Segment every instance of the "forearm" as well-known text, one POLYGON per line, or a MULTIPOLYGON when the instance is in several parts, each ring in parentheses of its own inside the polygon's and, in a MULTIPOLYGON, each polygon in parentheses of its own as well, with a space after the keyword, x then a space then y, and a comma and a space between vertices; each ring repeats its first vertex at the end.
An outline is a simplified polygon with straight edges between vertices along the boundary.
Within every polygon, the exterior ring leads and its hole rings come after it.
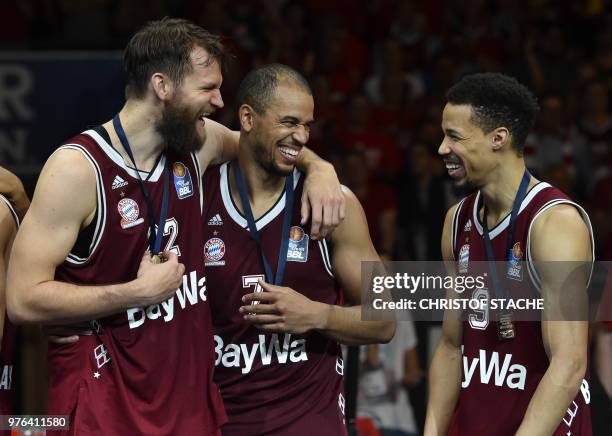
POLYGON ((99 286, 81 286, 58 281, 49 281, 28 287, 16 288, 12 290, 19 294, 7 299, 7 308, 8 314, 12 321, 19 324, 28 324, 32 323, 45 324, 67 324, 95 319, 114 314, 131 307, 143 306, 147 304, 132 295, 139 295, 139 283, 135 280, 127 283, 99 286))
POLYGON ((395 330, 395 322, 391 321, 361 321, 361 306, 345 307, 333 305, 328 305, 321 303, 322 307, 322 320, 317 330, 340 343, 348 345, 359 345, 377 343, 386 343, 390 341, 394 334, 395 330))
POLYGON ((462 357, 460 348, 457 347, 446 341, 441 339, 434 354, 429 373, 429 398, 426 416, 425 428, 424 432, 425 436, 431 436, 446 435, 456 404, 459 395, 461 382, 461 367, 462 357))
POLYGON ((586 369, 586 362, 579 359, 570 359, 553 356, 547 371, 542 378, 530 402, 520 427, 516 434, 526 436, 551 435, 558 426, 566 412, 567 408, 578 392, 586 369))
POLYGON ((298 156, 297 164, 296 165, 299 170, 307 174, 309 174, 314 170, 322 168, 328 169, 331 168, 333 172, 333 166, 328 162, 319 157, 318 155, 308 148, 304 147, 300 152, 298 156))

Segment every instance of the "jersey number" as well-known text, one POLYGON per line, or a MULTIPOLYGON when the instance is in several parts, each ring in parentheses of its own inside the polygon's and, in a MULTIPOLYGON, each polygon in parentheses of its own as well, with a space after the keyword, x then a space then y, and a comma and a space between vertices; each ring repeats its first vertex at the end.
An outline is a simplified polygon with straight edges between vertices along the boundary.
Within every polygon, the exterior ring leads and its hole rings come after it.
MULTIPOLYGON (((480 330, 484 330, 488 327, 490 319, 489 314, 488 305, 486 305, 484 309, 474 309, 473 311, 474 313, 469 314, 468 319, 469 323, 472 328, 480 330)), ((484 288, 474 290, 472 297, 475 300, 480 300, 488 302, 489 298, 489 294, 488 289, 484 288)))
MULTIPOLYGON (((253 288, 253 292, 258 293, 263 292, 263 288, 258 281, 260 279, 264 280, 264 275, 247 275, 242 277, 242 284, 243 288, 247 289, 249 288, 253 288)), ((258 304, 260 301, 255 301, 251 304, 258 304)))
MULTIPOLYGON (((181 254, 180 249, 178 245, 174 245, 178 236, 178 223, 175 218, 168 218, 164 224, 163 237, 168 237, 167 243, 164 249, 164 251, 174 252, 179 257, 181 254)), ((156 231, 158 231, 158 228, 156 224, 156 231)))

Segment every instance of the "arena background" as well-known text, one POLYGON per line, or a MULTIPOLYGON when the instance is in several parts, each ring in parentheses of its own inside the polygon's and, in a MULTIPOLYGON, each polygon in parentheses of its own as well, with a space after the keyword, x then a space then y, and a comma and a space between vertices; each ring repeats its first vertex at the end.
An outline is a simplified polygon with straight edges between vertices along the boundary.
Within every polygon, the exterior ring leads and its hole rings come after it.
MULTIPOLYGON (((526 143, 526 159, 533 174, 558 186, 588 209, 594 224, 599 261, 612 259, 612 152, 612 116, 609 99, 612 82, 612 9, 609 1, 485 0, 446 1, 324 0, 287 1, 183 0, 11 0, 3 2, 0 18, 0 164, 20 175, 31 194, 43 161, 64 140, 88 127, 108 120, 122 107, 124 86, 120 52, 130 36, 142 23, 168 15, 188 18, 222 36, 235 57, 225 72, 222 92, 226 106, 214 118, 236 128, 235 92, 241 77, 254 66, 272 62, 287 63, 307 75, 315 95, 315 119, 309 146, 335 164, 343 182, 357 193, 365 207, 373 239, 384 258, 396 260, 440 260, 439 240, 445 210, 463 194, 454 190, 436 153, 441 139, 440 119, 446 89, 463 74, 481 71, 502 71, 513 75, 536 92, 542 109, 536 126, 526 143)), ((17 411, 42 414, 45 407, 45 341, 35 327, 21 331, 20 365, 16 370, 17 411)), ((438 325, 417 323, 419 365, 406 382, 417 422, 422 425, 425 403, 425 374, 438 325)), ((610 400, 594 375, 592 406, 598 434, 611 434, 610 400)), ((600 356, 612 366, 612 355, 600 356)))

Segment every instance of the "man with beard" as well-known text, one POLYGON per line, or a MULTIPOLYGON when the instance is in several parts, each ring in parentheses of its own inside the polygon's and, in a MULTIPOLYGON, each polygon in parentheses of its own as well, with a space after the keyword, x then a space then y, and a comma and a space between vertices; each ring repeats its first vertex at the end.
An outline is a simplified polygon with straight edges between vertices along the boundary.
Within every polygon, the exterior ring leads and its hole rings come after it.
POLYGON ((307 82, 299 73, 283 65, 274 64, 258 68, 247 75, 238 90, 239 118, 241 125, 238 159, 208 170, 205 175, 204 251, 213 323, 215 329, 216 381, 223 397, 229 420, 222 430, 223 435, 306 436, 315 431, 320 436, 334 436, 346 434, 344 419, 343 366, 338 343, 354 345, 389 341, 393 335, 395 323, 382 321, 361 321, 361 261, 380 261, 370 239, 363 209, 354 195, 346 189, 346 219, 325 239, 314 242, 300 224, 300 210, 292 203, 303 191, 303 175, 294 167, 308 140, 314 107, 312 93, 307 82), (345 290, 345 299, 351 307, 341 307, 338 289, 345 290))
POLYGON ((467 76, 449 90, 442 118, 443 140, 438 152, 444 157, 449 175, 460 185, 470 185, 477 189, 447 213, 442 236, 443 260, 456 262, 458 274, 477 274, 478 262, 490 265, 486 287, 473 290, 472 298, 487 302, 494 298, 507 298, 526 291, 545 300, 544 310, 535 320, 515 321, 516 313, 485 309, 465 311, 459 319, 449 312, 445 316, 442 335, 431 364, 429 401, 425 429, 425 435, 591 435, 587 358, 588 324, 584 312, 558 314, 556 301, 570 302, 568 307, 583 307, 594 256, 590 222, 584 210, 556 188, 531 176, 524 166, 523 145, 537 113, 537 104, 532 94, 514 79, 500 74, 487 73, 467 76))
MULTIPOLYGON (((167 19, 147 24, 129 42, 123 57, 128 76, 127 103, 112 120, 70 139, 49 158, 41 173, 30 209, 15 240, 8 276, 7 304, 10 318, 18 323, 65 324, 88 322, 93 333, 69 345, 49 344, 49 414, 70 416, 70 427, 64 434, 94 435, 129 434, 163 435, 176 434, 215 434, 226 419, 219 391, 212 379, 214 350, 202 251, 202 209, 201 170, 211 163, 236 153, 237 135, 204 117, 223 107, 220 91, 223 48, 217 37, 185 20, 167 19)), ((314 168, 327 180, 331 180, 325 163, 314 168)))

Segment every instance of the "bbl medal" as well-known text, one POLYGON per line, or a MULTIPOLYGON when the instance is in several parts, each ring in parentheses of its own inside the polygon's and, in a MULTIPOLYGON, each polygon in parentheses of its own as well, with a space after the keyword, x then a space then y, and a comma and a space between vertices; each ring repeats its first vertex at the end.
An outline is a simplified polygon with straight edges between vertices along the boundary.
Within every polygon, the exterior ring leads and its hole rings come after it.
POLYGON ((504 313, 500 315, 498 322, 497 320, 498 334, 498 338, 501 340, 507 340, 512 339, 516 337, 516 332, 514 326, 512 313, 504 313))
POLYGON ((162 252, 161 252, 157 254, 153 254, 151 257, 151 260, 153 264, 160 264, 164 262, 166 260, 162 252))

